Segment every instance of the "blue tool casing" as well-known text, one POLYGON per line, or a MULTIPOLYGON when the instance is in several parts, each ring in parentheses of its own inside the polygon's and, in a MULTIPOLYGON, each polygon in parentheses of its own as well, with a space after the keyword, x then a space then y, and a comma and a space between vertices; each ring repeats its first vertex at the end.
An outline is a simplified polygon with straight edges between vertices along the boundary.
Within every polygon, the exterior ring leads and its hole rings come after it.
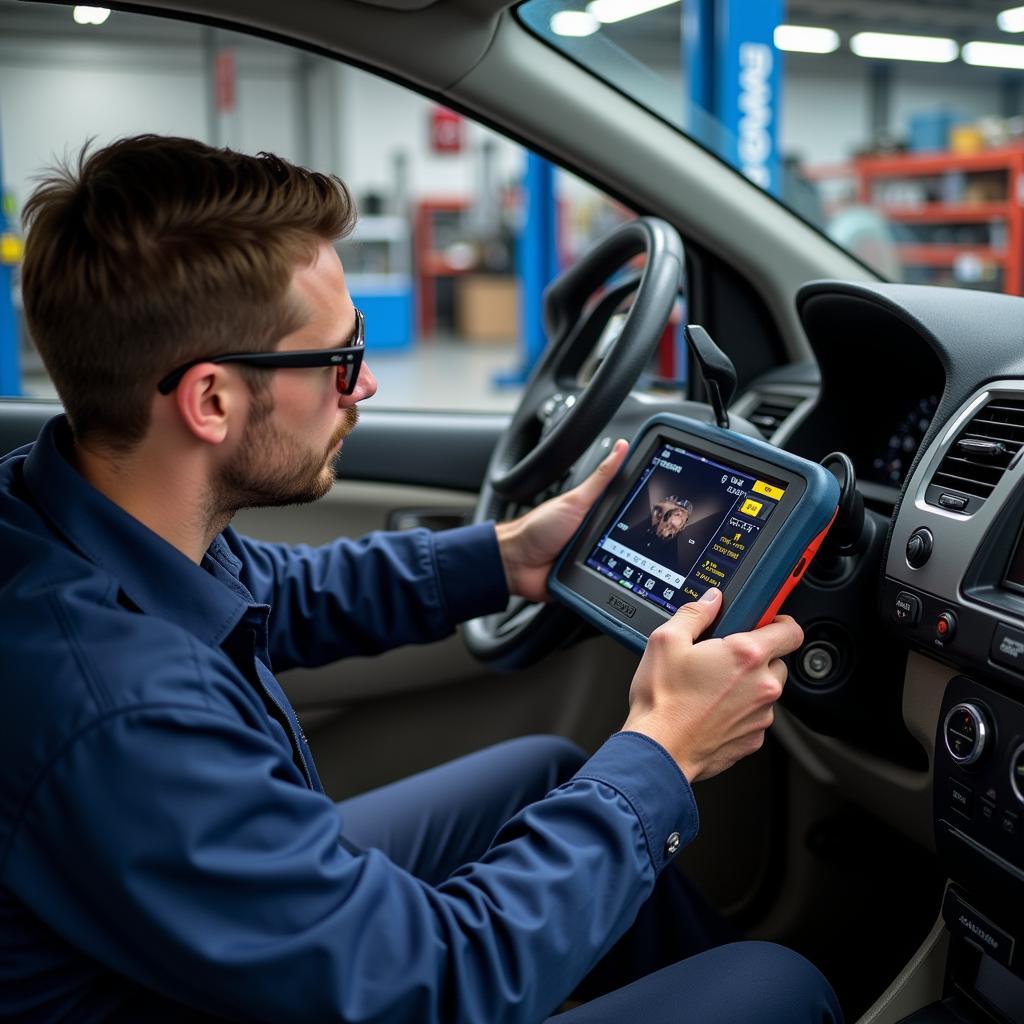
POLYGON ((672 614, 624 592, 584 563, 588 552, 603 533, 633 486, 645 455, 667 440, 684 445, 752 475, 762 475, 785 481, 785 492, 773 514, 771 536, 766 529, 750 549, 751 563, 723 586, 723 608, 709 636, 723 636, 755 628, 770 609, 797 583, 835 516, 841 491, 835 477, 820 465, 776 448, 761 440, 675 414, 661 413, 648 420, 637 434, 618 473, 553 566, 548 582, 551 594, 597 628, 634 650, 644 651, 650 631, 672 614))

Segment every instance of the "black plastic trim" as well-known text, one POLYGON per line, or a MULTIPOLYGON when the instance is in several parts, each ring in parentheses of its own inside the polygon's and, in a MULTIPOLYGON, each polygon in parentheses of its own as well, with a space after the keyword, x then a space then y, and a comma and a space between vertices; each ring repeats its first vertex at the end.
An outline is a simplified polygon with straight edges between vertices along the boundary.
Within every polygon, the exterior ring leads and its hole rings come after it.
MULTIPOLYGON (((346 442, 338 475, 347 480, 416 485, 475 493, 479 490, 494 446, 507 425, 507 415, 431 412, 403 412, 367 409, 361 413, 359 425, 346 442)), ((61 412, 60 403, 33 399, 0 398, 0 455, 33 441, 46 421, 61 412)))

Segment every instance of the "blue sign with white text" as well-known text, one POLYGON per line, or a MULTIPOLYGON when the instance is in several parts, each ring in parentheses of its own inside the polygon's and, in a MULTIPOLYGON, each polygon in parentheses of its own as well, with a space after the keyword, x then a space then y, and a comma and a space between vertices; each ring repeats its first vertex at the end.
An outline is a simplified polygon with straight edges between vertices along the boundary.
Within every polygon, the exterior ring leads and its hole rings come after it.
POLYGON ((684 7, 684 56, 691 100, 716 118, 724 129, 715 148, 740 171, 757 184, 776 195, 780 189, 779 118, 781 107, 781 74, 782 54, 774 47, 774 30, 783 20, 783 0, 686 0, 684 7))

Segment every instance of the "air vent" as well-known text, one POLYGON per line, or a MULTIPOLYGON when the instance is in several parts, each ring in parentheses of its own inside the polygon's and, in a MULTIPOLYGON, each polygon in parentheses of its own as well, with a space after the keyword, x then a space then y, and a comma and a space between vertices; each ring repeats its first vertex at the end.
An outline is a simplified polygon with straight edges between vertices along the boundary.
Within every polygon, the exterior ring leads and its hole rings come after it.
POLYGON ((973 512, 991 493, 1024 444, 1024 399, 998 398, 989 402, 974 416, 957 436, 938 468, 928 489, 927 499, 930 504, 973 512), (960 497, 968 498, 966 504, 960 501, 960 497))
POLYGON ((764 438, 770 439, 782 424, 804 400, 804 396, 781 393, 762 393, 757 404, 745 418, 757 428, 764 438))

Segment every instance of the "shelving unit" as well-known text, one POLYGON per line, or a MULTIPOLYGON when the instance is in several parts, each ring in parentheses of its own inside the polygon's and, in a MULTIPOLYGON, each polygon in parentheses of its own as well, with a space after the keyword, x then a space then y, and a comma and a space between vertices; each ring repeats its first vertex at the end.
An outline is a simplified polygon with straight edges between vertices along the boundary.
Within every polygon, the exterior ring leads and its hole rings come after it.
POLYGON ((415 265, 415 283, 417 302, 417 321, 421 336, 429 337, 435 333, 437 325, 438 285, 471 270, 473 266, 452 264, 447 253, 451 246, 464 238, 463 220, 470 204, 464 200, 439 198, 419 202, 416 207, 414 231, 415 265))
POLYGON ((413 283, 410 267, 411 243, 408 221, 404 217, 369 215, 360 219, 353 234, 338 244, 337 248, 346 273, 346 279, 353 302, 365 315, 367 323, 367 344, 376 350, 405 350, 412 343, 413 283))
POLYGON ((973 287, 986 286, 1011 294, 1024 295, 1024 145, 964 155, 942 153, 862 158, 853 161, 858 201, 879 211, 897 229, 899 258, 908 272, 907 279, 920 283, 958 284, 973 287))

